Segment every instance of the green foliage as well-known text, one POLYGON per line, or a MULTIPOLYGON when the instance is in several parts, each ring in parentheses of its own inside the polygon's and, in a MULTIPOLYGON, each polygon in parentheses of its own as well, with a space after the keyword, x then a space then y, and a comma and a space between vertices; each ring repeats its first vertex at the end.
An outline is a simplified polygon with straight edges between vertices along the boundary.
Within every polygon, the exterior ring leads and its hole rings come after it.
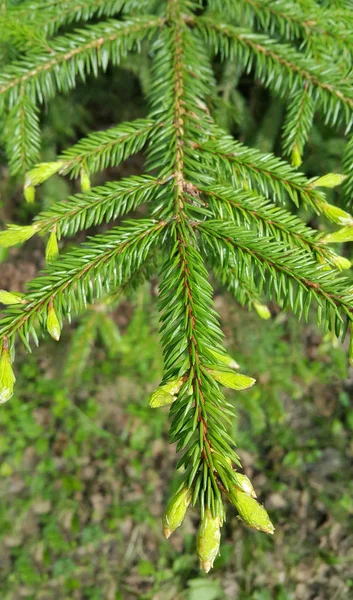
MULTIPOLYGON (((327 243, 351 241, 353 216, 330 203, 317 187, 332 188, 343 181, 342 175, 329 173, 313 180, 296 171, 318 112, 330 126, 345 126, 348 133, 353 123, 352 78, 346 67, 352 56, 351 16, 346 8, 328 7, 308 1, 297 3, 244 0, 238 2, 210 0, 207 7, 191 0, 166 0, 162 2, 117 2, 85 0, 67 3, 28 2, 9 8, 9 27, 17 30, 13 45, 9 35, 0 80, 0 105, 3 117, 2 133, 12 173, 25 172, 24 193, 27 202, 35 202, 35 188, 57 173, 80 179, 82 191, 63 202, 55 202, 35 216, 32 225, 11 225, 0 233, 0 246, 7 247, 21 243, 36 235, 50 234, 46 270, 28 285, 25 297, 7 308, 0 325, 3 359, 9 374, 16 341, 20 338, 28 351, 45 329, 58 341, 65 318, 89 310, 77 330, 65 370, 69 384, 83 372, 98 331, 106 345, 116 345, 116 332, 110 330, 109 319, 95 304, 136 285, 159 270, 159 292, 160 338, 165 368, 159 390, 170 396, 171 440, 182 454, 177 467, 183 472, 175 498, 184 490, 201 512, 201 566, 208 572, 219 546, 208 542, 206 522, 218 525, 216 535, 225 518, 224 497, 231 501, 248 524, 271 534, 274 528, 264 508, 243 490, 240 462, 231 432, 233 409, 219 385, 238 390, 250 387, 255 379, 234 373, 235 364, 226 364, 220 319, 213 304, 213 289, 209 280, 208 267, 242 303, 253 307, 266 319, 271 315, 262 302, 262 294, 275 299, 279 306, 307 319, 313 300, 317 307, 317 320, 327 330, 344 337, 353 317, 353 304, 350 282, 338 272, 350 263, 329 249, 327 243), (128 54, 144 47, 153 61, 141 74, 149 108, 148 117, 88 135, 54 161, 35 164, 40 149, 39 108, 59 93, 66 93, 82 81, 122 62, 128 54), (216 125, 217 81, 213 68, 212 54, 229 69, 235 63, 239 73, 254 74, 287 109, 283 132, 283 152, 292 158, 293 167, 277 156, 243 145, 216 125), (91 175, 125 160, 145 149, 147 174, 91 188, 91 175), (143 217, 120 224, 57 256, 57 240, 114 220, 140 207, 143 217), (344 229, 326 235, 287 210, 288 198, 299 208, 324 216, 344 229), (82 23, 77 31, 70 26, 78 20, 82 23), (103 15, 116 17, 105 22, 100 20, 103 15), (83 24, 94 16, 95 23, 83 24)), ((347 149, 347 190, 351 190, 351 148, 347 149)), ((15 380, 5 382, 3 397, 8 400, 15 380)))

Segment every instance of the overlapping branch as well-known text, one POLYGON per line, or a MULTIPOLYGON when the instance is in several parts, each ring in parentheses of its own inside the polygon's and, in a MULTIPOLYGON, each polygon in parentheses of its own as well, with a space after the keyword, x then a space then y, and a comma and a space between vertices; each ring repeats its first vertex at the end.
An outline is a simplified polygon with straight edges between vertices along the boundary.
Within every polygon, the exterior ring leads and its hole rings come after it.
POLYGON ((211 187, 199 187, 205 198, 210 204, 211 212, 219 219, 233 221, 240 227, 247 229, 255 229, 260 239, 263 235, 283 242, 290 248, 298 247, 307 252, 311 252, 314 258, 320 257, 325 261, 332 263, 333 253, 327 246, 320 242, 321 234, 307 226, 296 216, 255 193, 236 190, 230 186, 220 185, 215 185, 211 187))
POLYGON ((278 33, 283 37, 290 40, 295 39, 302 40, 313 54, 320 55, 327 53, 328 48, 335 52, 339 51, 351 55, 353 38, 352 33, 353 19, 351 10, 345 9, 342 3, 333 11, 319 5, 313 0, 308 0, 289 3, 285 0, 240 0, 236 2, 229 0, 211 0, 210 7, 214 6, 223 16, 226 10, 231 19, 245 21, 250 25, 255 23, 256 27, 274 34, 278 33))
POLYGON ((195 20, 195 25, 203 34, 205 38, 223 58, 230 58, 240 61, 249 72, 254 66, 256 75, 264 84, 282 96, 293 94, 306 85, 311 87, 314 100, 323 108, 326 120, 333 125, 345 121, 347 129, 351 127, 353 120, 353 104, 352 81, 350 77, 342 78, 342 74, 339 70, 305 56, 292 47, 262 34, 255 33, 251 30, 220 24, 207 17, 201 17, 195 20))
POLYGON ((217 130, 216 137, 202 144, 195 144, 190 151, 190 160, 194 160, 194 166, 199 159, 207 160, 214 169, 218 169, 220 176, 225 179, 232 178, 237 188, 249 186, 258 190, 266 196, 271 196, 281 201, 288 197, 298 206, 302 203, 311 207, 317 212, 321 212, 320 206, 324 198, 323 194, 313 187, 305 176, 294 169, 286 162, 271 154, 265 154, 254 148, 249 148, 217 130))
POLYGON ((263 286, 270 297, 273 295, 277 302, 285 308, 289 308, 296 314, 307 317, 312 301, 315 300, 318 306, 317 318, 319 324, 323 323, 326 330, 332 328, 337 336, 345 332, 349 322, 353 320, 353 303, 350 289, 345 278, 339 277, 332 271, 327 271, 319 267, 310 254, 297 250, 293 251, 284 244, 271 242, 271 238, 260 238, 252 233, 236 226, 234 223, 211 220, 199 224, 198 228, 206 244, 207 250, 217 251, 219 259, 223 268, 227 268, 229 255, 233 255, 241 278, 244 270, 249 274, 254 273, 256 281, 263 286), (267 270, 269 277, 265 277, 267 270))
POLYGON ((41 136, 39 121, 39 112, 36 106, 23 90, 17 101, 12 108, 7 118, 4 136, 9 163, 10 170, 12 174, 23 173, 32 167, 34 163, 38 161, 40 156, 41 136))

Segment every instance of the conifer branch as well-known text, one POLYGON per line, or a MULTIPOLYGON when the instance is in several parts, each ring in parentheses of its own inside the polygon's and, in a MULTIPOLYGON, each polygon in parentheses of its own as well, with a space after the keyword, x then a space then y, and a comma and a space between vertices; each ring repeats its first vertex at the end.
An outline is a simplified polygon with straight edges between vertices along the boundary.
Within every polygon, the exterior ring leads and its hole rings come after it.
MULTIPOLYGON (((345 179, 340 173, 329 173, 310 180, 279 158, 242 145, 216 126, 213 115, 219 89, 211 64, 211 50, 219 52, 236 75, 253 70, 263 83, 290 101, 284 127, 284 148, 297 168, 317 110, 321 110, 328 124, 345 122, 348 130, 353 121, 352 76, 347 70, 351 49, 350 15, 343 0, 342 7, 332 1, 321 6, 310 0, 291 2, 263 0, 211 0, 206 4, 195 0, 105 0, 28 0, 10 11, 9 30, 17 35, 7 43, 3 55, 11 63, 0 75, 0 104, 5 125, 5 140, 13 172, 26 169, 24 194, 28 202, 34 200, 35 188, 56 173, 80 178, 82 192, 50 206, 36 216, 32 225, 10 225, 0 233, 0 246, 8 247, 24 243, 37 233, 50 236, 45 251, 47 270, 28 285, 27 295, 0 289, 0 301, 9 306, 0 322, 0 405, 12 396, 15 379, 11 364, 14 341, 19 336, 29 351, 31 339, 37 344, 37 331, 46 329, 56 341, 60 338, 62 319, 89 310, 75 337, 70 360, 82 371, 96 334, 101 334, 106 345, 116 347, 116 331, 94 302, 104 297, 104 306, 154 274, 161 263, 159 305, 164 366, 163 380, 151 396, 150 407, 170 405, 171 424, 170 437, 182 454, 177 467, 185 467, 179 489, 171 499, 162 521, 166 538, 182 523, 189 505, 199 503, 202 518, 197 544, 201 567, 208 573, 219 551, 220 529, 224 520, 224 496, 235 505, 242 520, 254 528, 272 535, 274 528, 263 506, 257 503, 251 481, 237 470, 241 466, 228 430, 234 412, 219 385, 238 391, 252 386, 256 380, 233 370, 239 367, 224 350, 218 316, 214 308, 206 264, 240 303, 254 308, 262 318, 271 318, 270 310, 260 302, 262 292, 275 299, 280 306, 306 318, 313 300, 317 303, 318 322, 344 336, 353 318, 352 289, 336 270, 350 268, 350 260, 331 251, 328 244, 353 240, 353 216, 328 202, 319 187, 334 188, 345 179), (91 134, 52 161, 31 166, 39 153, 38 104, 48 101, 55 93, 70 90, 77 81, 117 63, 143 42, 149 45, 147 76, 148 117, 91 134), (123 223, 59 257, 58 239, 121 217, 144 203, 153 219, 123 223), (146 148, 148 175, 130 177, 91 189, 90 174, 115 165, 146 148), (326 217, 343 228, 326 235, 307 226, 300 218, 272 201, 289 199, 326 217), (86 25, 82 29, 49 39, 60 27, 77 22, 130 11, 132 17, 86 25), (295 41, 296 48, 282 42, 281 37, 295 41), (30 51, 21 60, 13 60, 28 47, 30 51), (24 21, 14 26, 15 14, 24 21)), ((353 142, 349 143, 345 161, 347 193, 352 194, 353 142)), ((135 62, 133 72, 138 73, 140 62, 135 62)), ((353 361, 353 341, 349 353, 353 361)), ((66 370, 72 380, 73 369, 66 370)))
POLYGON ((254 234, 236 226, 234 223, 210 220, 197 226, 202 234, 208 248, 214 247, 217 252, 223 268, 227 266, 227 258, 230 254, 240 270, 244 269, 246 264, 251 273, 256 267, 262 285, 266 285, 269 298, 273 295, 278 303, 290 308, 295 314, 307 316, 312 300, 316 301, 319 307, 318 320, 320 325, 324 313, 324 325, 326 329, 332 328, 338 337, 344 331, 343 325, 353 320, 353 303, 349 287, 345 285, 345 278, 339 278, 334 271, 320 270, 310 255, 298 250, 294 252, 278 242, 274 245, 270 243, 270 238, 259 238, 254 234), (268 270, 271 277, 268 282, 263 270, 268 270))
POLYGON ((288 45, 281 43, 262 34, 257 34, 252 31, 216 23, 208 17, 200 17, 195 20, 195 24, 203 34, 208 43, 213 45, 215 51, 220 53, 223 58, 235 58, 240 61, 248 71, 255 65, 256 76, 266 85, 282 96, 295 93, 305 85, 313 86, 313 99, 318 102, 324 111, 326 119, 335 125, 344 120, 348 130, 351 126, 353 121, 353 104, 352 83, 348 76, 344 81, 340 72, 334 68, 330 68, 305 56, 288 45))
POLYGON ((38 161, 40 152, 41 138, 38 110, 30 98, 26 96, 23 90, 16 103, 12 108, 7 118, 4 138, 6 145, 6 149, 9 160, 10 170, 12 174, 23 173, 32 167, 34 163, 38 161))
POLYGON ((177 224, 174 229, 173 266, 166 271, 166 264, 163 270, 166 274, 160 286, 161 336, 165 362, 165 381, 181 377, 183 382, 178 396, 171 410, 172 422, 170 432, 172 441, 177 442, 177 450, 183 449, 190 444, 179 464, 183 464, 187 470, 184 484, 189 488, 196 482, 193 497, 194 503, 200 499, 202 517, 206 507, 221 510, 220 488, 216 481, 217 471, 213 458, 214 453, 224 453, 238 465, 240 461, 233 449, 234 444, 227 433, 222 407, 226 408, 225 400, 212 376, 208 374, 207 367, 213 366, 215 362, 213 351, 222 351, 220 344, 222 337, 217 316, 212 305, 212 290, 207 280, 207 273, 190 231, 185 224, 177 224), (220 428, 218 433, 214 419, 220 428))
POLYGON ((265 195, 270 195, 282 202, 287 197, 291 199, 297 207, 301 203, 312 208, 317 212, 321 212, 321 205, 324 200, 324 195, 311 185, 309 181, 303 174, 299 173, 286 162, 271 154, 265 154, 256 149, 246 147, 229 136, 216 131, 218 137, 200 145, 193 145, 190 157, 196 162, 195 150, 199 150, 201 155, 205 154, 205 160, 207 157, 214 171, 216 169, 226 177, 234 177, 237 187, 242 188, 245 182, 249 186, 258 190, 265 195))
POLYGON ((41 235, 49 232, 54 228, 59 239, 63 236, 71 236, 81 230, 100 225, 103 221, 111 222, 135 209, 141 204, 149 202, 152 198, 156 200, 167 197, 171 190, 170 186, 166 185, 166 181, 159 180, 148 176, 135 176, 116 182, 110 182, 102 186, 95 187, 91 191, 70 196, 65 202, 58 202, 50 206, 47 210, 40 213, 34 218, 35 231, 41 235))
POLYGON ((286 117, 283 128, 282 146, 285 154, 291 158, 293 166, 298 167, 301 163, 305 144, 311 131, 314 117, 315 105, 307 86, 302 90, 298 91, 291 99, 287 109, 286 117))
MULTIPOLYGON (((194 236, 189 224, 186 175, 188 162, 185 152, 185 144, 195 136, 194 124, 208 116, 204 99, 206 65, 202 65, 196 93, 190 77, 190 65, 196 65, 196 42, 186 30, 181 3, 176 0, 169 0, 168 5, 167 20, 172 28, 169 43, 171 54, 164 56, 165 48, 160 47, 160 56, 156 56, 157 65, 161 55, 166 69, 173 63, 173 78, 168 81, 168 89, 173 112, 168 143, 175 151, 173 162, 165 167, 174 177, 174 191, 173 202, 167 207, 177 220, 173 228, 174 244, 172 254, 172 268, 165 265, 160 290, 161 336, 164 358, 164 382, 178 380, 179 384, 178 394, 171 409, 172 422, 170 431, 171 439, 177 443, 177 451, 187 448, 180 462, 187 469, 182 485, 191 491, 193 505, 199 500, 202 518, 209 509, 223 521, 224 516, 220 490, 236 484, 236 477, 229 465, 227 472, 217 465, 216 456, 221 456, 225 452, 231 461, 239 465, 239 459, 233 450, 234 444, 227 432, 227 421, 224 416, 227 406, 225 400, 207 367, 218 363, 212 351, 223 351, 220 341, 222 337, 217 316, 212 305, 212 290, 207 280, 207 273, 195 244, 194 236), (186 111, 186 105, 194 107, 193 113, 186 111), (207 327, 204 321, 207 314, 207 327)), ((166 530, 167 538, 171 532, 169 524, 166 530)), ((159 107, 155 103, 153 111, 159 107)))
POLYGON ((31 335, 36 342, 35 324, 37 320, 47 326, 48 306, 55 302, 55 309, 60 319, 74 312, 82 311, 92 299, 102 297, 103 293, 109 293, 110 289, 118 287, 138 269, 146 258, 151 247, 156 244, 166 224, 162 222, 140 220, 112 230, 102 235, 98 235, 91 239, 91 242, 73 250, 60 259, 60 263, 49 265, 42 275, 30 282, 24 302, 7 309, 7 315, 0 322, 0 340, 19 334, 28 349, 31 335))
POLYGON ((272 34, 279 32, 280 35, 289 40, 293 39, 302 40, 313 53, 320 47, 326 51, 328 47, 352 54, 352 47, 353 37, 351 32, 353 23, 352 15, 349 11, 345 12, 339 10, 334 12, 335 21, 333 25, 332 12, 312 1, 290 3, 286 0, 275 1, 269 0, 241 0, 237 3, 230 0, 214 0, 210 2, 211 9, 214 4, 216 9, 223 14, 226 10, 231 18, 246 20, 249 24, 253 23, 255 17, 260 28, 272 34))
POLYGON ((83 166, 85 167, 90 174, 100 171, 112 166, 117 166, 129 157, 143 149, 149 136, 156 125, 153 120, 145 119, 138 119, 134 121, 123 123, 115 127, 102 131, 91 133, 86 138, 82 138, 79 142, 69 149, 63 152, 57 159, 61 164, 60 168, 58 172, 62 174, 69 174, 73 177, 78 177, 83 166))
POLYGON ((15 104, 22 89, 34 100, 41 102, 53 96, 56 91, 67 91, 75 85, 76 77, 79 76, 84 80, 87 73, 92 72, 96 74, 100 68, 105 70, 109 62, 118 64, 123 56, 134 47, 138 47, 142 40, 154 33, 162 23, 162 19, 155 17, 141 17, 134 20, 104 22, 89 26, 72 34, 65 36, 58 37, 50 43, 51 52, 29 53, 27 57, 16 63, 9 66, 0 77, 0 101, 6 99, 11 107, 15 104))
MULTIPOLYGON (((102 16, 109 17, 121 11, 125 4, 132 4, 123 0, 36 0, 29 0, 22 3, 18 6, 10 7, 7 13, 8 18, 29 24, 34 23, 36 28, 40 28, 45 34, 50 36, 57 32, 61 26, 73 23, 79 21, 86 21, 95 16, 102 17, 102 16)), ((0 33, 2 27, 6 28, 6 22, 4 18, 3 23, 0 19, 0 33)))
POLYGON ((250 229, 255 225, 259 237, 271 237, 285 243, 289 248, 297 246, 303 250, 312 253, 314 258, 321 257, 325 262, 332 263, 333 254, 327 246, 319 241, 322 235, 307 226, 297 217, 286 210, 279 207, 253 192, 243 192, 224 185, 213 185, 211 190, 207 187, 199 187, 199 192, 203 194, 206 200, 210 202, 211 212, 219 219, 227 221, 233 220, 241 228, 250 229))

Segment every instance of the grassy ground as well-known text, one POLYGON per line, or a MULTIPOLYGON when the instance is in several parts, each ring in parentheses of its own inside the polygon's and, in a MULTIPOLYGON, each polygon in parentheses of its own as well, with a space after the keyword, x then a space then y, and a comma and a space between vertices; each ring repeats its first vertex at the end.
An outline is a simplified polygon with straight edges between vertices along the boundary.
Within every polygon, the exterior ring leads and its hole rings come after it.
POLYGON ((223 534, 221 554, 210 577, 200 576, 194 549, 198 514, 191 512, 182 528, 167 543, 162 537, 160 519, 167 496, 179 480, 172 474, 176 460, 173 447, 168 444, 168 410, 152 411, 148 406, 148 396, 160 379, 162 364, 158 348, 157 316, 148 290, 133 303, 124 303, 114 316, 124 335, 118 352, 108 354, 99 343, 76 391, 68 395, 61 377, 69 339, 58 346, 48 341, 33 356, 21 355, 16 396, 0 410, 0 563, 1 597, 5 600, 129 600, 134 598, 160 600, 312 600, 342 600, 353 596, 353 486, 352 482, 353 444, 352 373, 347 371, 345 352, 332 346, 332 340, 322 340, 312 324, 301 329, 289 316, 279 314, 266 323, 238 308, 228 296, 216 296, 216 303, 221 314, 230 351, 241 361, 244 372, 255 376, 259 384, 249 392, 229 395, 237 410, 234 433, 245 468, 277 527, 273 539, 245 528, 230 508, 223 534))

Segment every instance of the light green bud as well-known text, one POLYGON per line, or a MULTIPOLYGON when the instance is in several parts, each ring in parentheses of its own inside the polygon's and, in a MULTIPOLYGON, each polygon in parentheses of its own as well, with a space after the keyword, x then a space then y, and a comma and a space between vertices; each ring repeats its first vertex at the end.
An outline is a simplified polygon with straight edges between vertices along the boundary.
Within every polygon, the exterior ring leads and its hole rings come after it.
POLYGON ((335 232, 328 234, 323 238, 322 237, 320 241, 324 243, 341 243, 353 241, 353 227, 345 227, 335 232))
POLYGON ((59 341, 61 334, 61 327, 53 304, 52 303, 48 305, 47 326, 47 330, 51 336, 55 341, 59 341))
POLYGON ((46 248, 46 259, 47 263, 49 263, 53 261, 58 256, 59 252, 58 244, 57 239, 56 232, 52 229, 46 248))
POLYGON ((56 161, 54 162, 50 162, 40 163, 27 173, 25 180, 25 188, 33 186, 38 186, 60 170, 66 164, 62 161, 56 161))
POLYGON ((155 408, 173 403, 176 399, 176 397, 180 390, 184 382, 184 378, 180 376, 180 378, 172 380, 160 386, 155 390, 151 396, 149 404, 152 408, 155 408))
POLYGON ((238 390, 243 390, 247 389, 251 387, 255 384, 256 380, 255 379, 242 374, 225 371, 222 371, 213 369, 209 369, 209 373, 211 374, 213 378, 224 386, 231 389, 238 390))
POLYGON ((27 302, 24 298, 24 295, 19 293, 9 292, 5 290, 0 290, 0 303, 1 303, 5 305, 24 304, 27 302))
POLYGON ((265 305, 255 301, 253 304, 255 309, 258 314, 262 319, 267 320, 271 318, 271 313, 268 307, 265 305))
POLYGON ((333 188, 343 183, 343 182, 347 177, 346 175, 335 173, 329 173, 315 180, 310 182, 310 187, 314 188, 318 187, 322 187, 333 188))
POLYGON ((10 354, 8 348, 3 343, 3 348, 1 353, 0 364, 0 405, 3 404, 10 399, 13 394, 14 386, 15 381, 16 381, 11 364, 10 354))
POLYGON ((219 553, 221 535, 220 530, 220 520, 219 516, 213 517, 210 510, 206 509, 198 531, 197 542, 197 550, 201 569, 208 573, 212 567, 215 559, 219 553))
POLYGON ((32 204, 34 203, 35 199, 35 187, 31 185, 29 185, 24 187, 24 196, 27 203, 32 204))
POLYGON ((175 495, 169 502, 165 513, 162 519, 164 536, 167 540, 173 532, 181 525, 185 517, 188 508, 192 499, 192 490, 185 487, 175 495))
POLYGON ((0 246, 4 248, 11 247, 24 242, 31 238, 35 234, 38 229, 36 225, 26 226, 21 226, 9 224, 6 230, 0 231, 0 246))
POLYGON ((332 222, 342 226, 353 225, 353 217, 351 214, 336 206, 328 203, 324 201, 319 203, 319 206, 326 217, 332 221, 332 222))
POLYGON ((296 143, 293 147, 291 157, 291 162, 293 167, 297 168, 302 164, 302 160, 300 152, 297 144, 296 143))
POLYGON ((210 349, 210 351, 215 358, 220 362, 233 369, 237 369, 239 368, 239 364, 228 354, 219 353, 219 352, 210 349))
POLYGON ((350 269, 351 265, 351 262, 346 258, 339 255, 333 255, 332 257, 332 261, 337 268, 337 269, 341 270, 345 270, 350 269))
POLYGON ((236 472, 236 474, 237 486, 244 492, 254 498, 258 497, 257 496, 250 480, 245 474, 243 474, 236 472))
POLYGON ((85 168, 82 168, 80 174, 80 178, 81 188, 82 192, 89 192, 91 189, 91 183, 90 179, 89 174, 85 168))
POLYGON ((275 529, 271 521, 265 508, 246 492, 241 491, 234 487, 230 493, 230 498, 237 509, 242 520, 251 527, 269 534, 273 534, 275 529))

